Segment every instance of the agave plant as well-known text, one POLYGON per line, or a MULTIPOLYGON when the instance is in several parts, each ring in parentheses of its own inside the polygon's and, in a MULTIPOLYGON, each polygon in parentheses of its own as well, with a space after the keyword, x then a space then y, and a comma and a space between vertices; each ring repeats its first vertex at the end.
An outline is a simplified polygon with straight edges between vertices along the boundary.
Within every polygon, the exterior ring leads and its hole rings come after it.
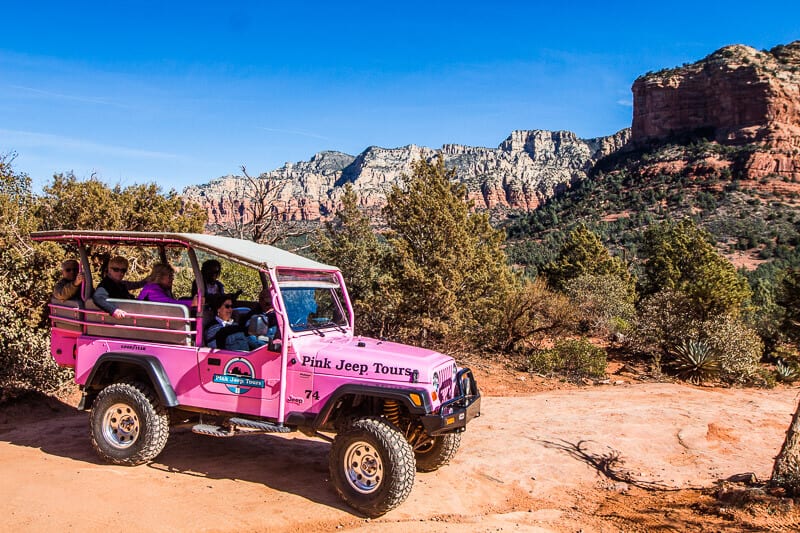
POLYGON ((721 368, 719 358, 709 345, 702 341, 694 341, 688 340, 675 347, 673 354, 674 358, 671 365, 680 378, 694 384, 698 384, 703 381, 715 380, 719 377, 721 368))
POLYGON ((796 367, 790 364, 785 364, 779 360, 776 365, 776 376, 777 380, 783 382, 787 383, 791 383, 798 379, 798 372, 796 367))

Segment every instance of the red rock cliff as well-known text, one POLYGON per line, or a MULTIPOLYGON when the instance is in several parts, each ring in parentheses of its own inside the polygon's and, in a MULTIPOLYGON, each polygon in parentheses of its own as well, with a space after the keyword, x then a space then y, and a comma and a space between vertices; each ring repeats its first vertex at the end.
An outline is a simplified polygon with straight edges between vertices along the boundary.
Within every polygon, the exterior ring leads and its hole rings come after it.
POLYGON ((721 144, 740 145, 755 143, 761 145, 744 167, 749 178, 773 175, 800 180, 800 50, 800 40, 787 45, 776 47, 769 51, 759 51, 743 45, 726 46, 696 63, 645 75, 636 80, 633 86, 634 106, 632 141, 639 144, 658 139, 696 135, 715 140, 721 144))

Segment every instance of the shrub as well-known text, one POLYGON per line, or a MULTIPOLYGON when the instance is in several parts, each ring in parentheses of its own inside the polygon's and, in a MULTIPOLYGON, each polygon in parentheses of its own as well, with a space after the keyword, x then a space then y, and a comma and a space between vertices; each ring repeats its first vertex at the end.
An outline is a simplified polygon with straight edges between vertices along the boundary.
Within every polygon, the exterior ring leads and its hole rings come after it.
POLYGON ((720 360, 707 343, 699 341, 693 341, 689 340, 677 346, 674 351, 671 366, 679 377, 695 384, 705 381, 716 380, 720 374, 720 360))
POLYGON ((800 367, 800 354, 795 347, 787 344, 778 344, 772 353, 772 357, 779 362, 781 362, 788 366, 800 367))
POLYGON ((631 345, 634 350, 660 361, 661 356, 672 351, 687 339, 698 338, 699 334, 699 324, 690 311, 687 297, 680 292, 665 290, 648 297, 643 300, 631 337, 631 345))
POLYGON ((798 370, 796 366, 778 361, 776 365, 776 369, 775 376, 778 381, 785 383, 792 383, 798 379, 798 370))
POLYGON ((720 364, 720 378, 724 381, 730 383, 744 383, 751 382, 756 376, 758 369, 758 364, 763 354, 764 345, 757 333, 740 319, 729 315, 723 315, 702 323, 702 331, 706 341, 712 349, 719 354, 720 364))
POLYGON ((511 293, 500 305, 497 315, 497 322, 490 328, 487 345, 501 351, 521 351, 528 345, 537 341, 544 335, 552 336, 574 330, 577 324, 577 313, 575 307, 565 295, 550 290, 544 280, 540 278, 533 282, 527 281, 511 293))
POLYGON ((537 350, 530 354, 528 361, 529 371, 547 374, 557 373, 562 374, 571 379, 579 379, 583 377, 593 377, 598 378, 604 376, 607 363, 607 355, 605 349, 593 345, 585 338, 578 339, 563 339, 556 342, 553 348, 544 350, 537 350))
POLYGON ((70 372, 60 369, 50 357, 49 337, 45 307, 53 281, 47 273, 54 272, 63 253, 58 245, 32 243, 28 238, 29 233, 36 229, 35 198, 31 191, 31 183, 28 176, 14 172, 7 157, 0 155, 0 270, 3 274, 0 278, 0 401, 17 390, 30 388, 52 393, 68 380, 70 372))
POLYGON ((586 274, 564 282, 566 293, 581 313, 582 319, 592 331, 605 334, 623 332, 626 324, 635 316, 633 283, 613 274, 602 274, 598 275, 586 274))
POLYGON ((687 303, 687 297, 680 292, 662 291, 643 300, 639 316, 631 338, 632 347, 641 353, 650 356, 654 363, 654 371, 659 371, 662 358, 676 353, 680 346, 690 341, 706 343, 719 360, 719 378, 726 383, 750 383, 755 377, 764 347, 763 343, 754 329, 748 326, 739 318, 733 315, 720 315, 704 321, 697 318, 687 303))

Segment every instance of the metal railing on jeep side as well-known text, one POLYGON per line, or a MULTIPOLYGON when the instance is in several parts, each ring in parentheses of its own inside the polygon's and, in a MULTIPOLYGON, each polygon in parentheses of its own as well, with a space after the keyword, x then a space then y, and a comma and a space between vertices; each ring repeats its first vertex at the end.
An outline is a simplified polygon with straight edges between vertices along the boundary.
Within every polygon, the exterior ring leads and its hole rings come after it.
POLYGON ((89 299, 83 308, 74 304, 50 303, 50 319, 52 327, 58 329, 73 333, 79 332, 85 335, 146 341, 171 344, 193 345, 197 331, 196 327, 197 319, 191 316, 188 308, 184 305, 133 300, 108 300, 128 313, 125 318, 118 319, 101 310, 89 299))

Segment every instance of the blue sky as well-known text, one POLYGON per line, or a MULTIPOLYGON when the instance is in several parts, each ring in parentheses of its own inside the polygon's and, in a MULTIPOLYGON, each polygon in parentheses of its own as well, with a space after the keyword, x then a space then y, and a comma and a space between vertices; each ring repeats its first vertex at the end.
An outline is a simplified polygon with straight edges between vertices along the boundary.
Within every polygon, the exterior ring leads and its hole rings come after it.
POLYGON ((244 164, 252 175, 308 158, 323 150, 337 150, 356 155, 369 146, 398 147, 412 143, 437 148, 446 143, 496 147, 514 129, 570 130, 585 138, 611 134, 630 125, 632 112, 631 86, 637 75, 698 60, 724 45, 740 43, 763 49, 800 39, 800 2, 469 2, 229 2, 22 2, 4 3, 0 48, 0 153, 16 152, 15 170, 28 173, 39 188, 57 172, 73 171, 82 179, 94 174, 111 185, 152 182, 177 190, 237 171, 244 164))

